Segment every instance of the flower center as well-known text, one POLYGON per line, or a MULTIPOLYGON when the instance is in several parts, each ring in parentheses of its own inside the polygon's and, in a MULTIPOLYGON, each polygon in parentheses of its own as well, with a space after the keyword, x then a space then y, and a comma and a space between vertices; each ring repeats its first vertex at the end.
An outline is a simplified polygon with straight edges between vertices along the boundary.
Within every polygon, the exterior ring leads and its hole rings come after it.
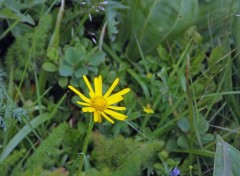
POLYGON ((106 109, 107 107, 107 100, 106 102, 105 98, 101 97, 95 97, 91 102, 91 106, 98 111, 102 111, 106 109))

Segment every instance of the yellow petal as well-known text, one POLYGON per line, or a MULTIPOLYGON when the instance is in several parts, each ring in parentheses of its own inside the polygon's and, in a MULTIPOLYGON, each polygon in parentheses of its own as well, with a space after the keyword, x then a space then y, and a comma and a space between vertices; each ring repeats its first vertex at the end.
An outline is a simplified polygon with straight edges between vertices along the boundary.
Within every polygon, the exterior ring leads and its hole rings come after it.
POLYGON ((99 77, 95 77, 94 80, 95 93, 97 97, 98 96, 101 97, 102 95, 102 79, 101 74, 99 77))
POLYGON ((90 106, 90 104, 78 101, 77 100, 77 104, 79 104, 85 106, 90 106))
POLYGON ((122 99, 123 101, 123 97, 121 96, 111 96, 111 99, 110 97, 108 98, 107 99, 107 104, 110 105, 120 102, 122 99))
POLYGON ((98 118, 99 114, 96 110, 94 113, 94 122, 98 122, 98 118))
POLYGON ((92 107, 83 107, 82 110, 84 112, 94 112, 96 110, 92 107))
POLYGON ((126 110, 126 108, 124 107, 110 106, 107 107, 107 108, 115 110, 126 110))
POLYGON ((105 110, 104 111, 104 112, 119 120, 123 120, 127 118, 127 116, 114 111, 107 109, 105 110))
POLYGON ((114 94, 107 98, 110 98, 114 96, 121 96, 128 93, 130 90, 130 88, 126 88, 114 94))
POLYGON ((89 95, 91 98, 92 99, 97 96, 95 94, 94 92, 89 92, 89 95))
POLYGON ((74 92, 84 101, 88 103, 90 102, 90 99, 86 97, 75 88, 73 86, 69 85, 68 88, 72 90, 74 92))
POLYGON ((105 113, 102 112, 101 115, 107 120, 111 123, 114 124, 114 121, 108 117, 105 113))
POLYGON ((85 75, 84 74, 83 78, 89 90, 89 92, 94 92, 90 83, 85 75))
POLYGON ((94 122, 102 122, 101 114, 99 112, 95 111, 94 114, 94 122))
POLYGON ((117 85, 119 81, 119 78, 116 78, 106 93, 105 92, 104 98, 107 98, 111 93, 117 85))
POLYGON ((101 123, 102 122, 102 118, 100 113, 99 112, 98 118, 98 122, 101 123))
POLYGON ((123 100, 123 97, 121 96, 110 96, 112 97, 107 99, 107 104, 110 105, 117 103, 123 100))
POLYGON ((102 97, 102 79, 101 74, 98 78, 98 82, 99 86, 97 90, 98 90, 99 95, 102 97))

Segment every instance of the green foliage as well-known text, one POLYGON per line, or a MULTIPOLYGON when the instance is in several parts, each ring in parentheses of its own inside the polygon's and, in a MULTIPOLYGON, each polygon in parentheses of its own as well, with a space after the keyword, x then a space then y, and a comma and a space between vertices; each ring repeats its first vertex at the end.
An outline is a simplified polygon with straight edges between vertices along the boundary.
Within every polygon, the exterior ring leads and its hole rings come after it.
POLYGON ((108 35, 111 41, 114 41, 119 31, 117 25, 118 25, 120 20, 117 20, 122 16, 120 15, 122 14, 117 11, 121 9, 125 9, 128 7, 123 5, 119 2, 111 1, 109 1, 106 8, 106 18, 108 30, 108 35))
POLYGON ((228 176, 236 176, 240 174, 239 168, 238 168, 240 160, 240 152, 232 146, 227 143, 218 135, 217 138, 216 147, 216 151, 214 165, 214 171, 213 176, 219 176, 217 175, 228 176))
POLYGON ((144 169, 148 169, 153 161, 154 156, 154 152, 159 151, 160 147, 160 143, 157 141, 153 141, 150 143, 143 143, 133 139, 129 138, 125 138, 121 136, 111 139, 107 139, 103 136, 98 133, 94 133, 93 135, 94 149, 92 153, 92 160, 90 161, 94 161, 94 164, 96 169, 92 169, 87 172, 87 175, 114 175, 118 176, 125 175, 141 175, 144 169))
POLYGON ((7 130, 8 126, 11 126, 12 120, 10 120, 10 118, 14 118, 18 120, 20 123, 22 120, 22 118, 28 118, 28 115, 26 110, 22 108, 18 107, 12 102, 11 98, 8 94, 5 83, 6 75, 2 68, 0 68, 0 127, 5 131, 7 130))
MULTIPOLYGON (((239 83, 240 79, 239 68, 239 10, 240 4, 238 0, 208 0, 193 1, 181 0, 169 1, 145 0, 119 1, 90 0, 84 1, 65 1, 64 12, 61 8, 63 1, 34 1, 30 0, 18 1, 0 1, 3 7, 0 11, 1 46, 7 44, 8 51, 1 47, 1 63, 7 74, 0 70, 0 126, 6 129, 0 131, 0 163, 1 173, 16 175, 74 175, 78 166, 78 161, 88 124, 88 115, 83 114, 80 107, 71 104, 79 97, 71 98, 71 94, 64 95, 67 85, 71 84, 88 96, 87 88, 82 79, 84 74, 91 78, 101 73, 103 80, 103 92, 117 76, 122 81, 116 88, 116 92, 123 87, 131 87, 131 92, 125 96, 121 106, 125 106, 128 118, 123 122, 116 122, 113 126, 105 121, 94 126, 94 130, 100 133, 93 133, 93 143, 88 148, 85 158, 85 170, 87 175, 169 175, 170 171, 176 167, 181 170, 181 175, 212 175, 210 168, 214 168, 214 133, 221 134, 234 147, 238 147, 239 115, 239 83), (22 155, 17 159, 18 151, 30 151, 22 155), (153 111, 143 111, 147 107, 153 111), (72 127, 68 128, 65 121, 72 127), (52 136, 47 134, 52 130, 52 136)), ((238 152, 221 140, 217 144, 215 172, 232 169, 227 163, 237 161, 238 152), (221 153, 226 146, 231 152, 221 153)))
POLYGON ((53 171, 47 170, 45 170, 39 166, 37 166, 33 169, 35 170, 26 170, 25 172, 21 173, 16 173, 17 176, 67 176, 70 174, 63 168, 58 168, 53 171))
POLYGON ((21 80, 23 75, 25 79, 26 78, 29 78, 31 74, 30 74, 35 68, 38 64, 42 62, 45 56, 46 48, 49 35, 48 35, 52 25, 52 19, 51 15, 46 14, 39 22, 38 26, 34 28, 34 30, 25 34, 21 36, 18 36, 15 41, 8 50, 5 60, 6 64, 7 71, 9 74, 11 70, 14 70, 14 80, 21 80), (26 70, 27 72, 24 71, 26 70))
MULTIPOLYGON (((83 40, 83 42, 76 43, 74 47, 69 46, 65 48, 64 56, 61 60, 61 61, 59 65, 59 72, 60 76, 65 77, 71 77, 70 83, 74 86, 79 87, 79 78, 82 78, 83 75, 86 75, 92 72, 95 74, 98 72, 98 68, 100 64, 104 62, 105 58, 105 54, 103 51, 99 51, 97 47, 92 48, 91 43, 89 40, 83 40)), ((59 81, 59 85, 63 85, 64 88, 67 84, 61 84, 59 81)))
POLYGON ((19 160, 25 155, 26 151, 27 150, 23 149, 19 151, 15 151, 2 163, 1 163, 0 167, 0 171, 1 175, 9 175, 11 172, 15 167, 14 167, 19 160))
POLYGON ((192 25, 196 21, 198 13, 198 4, 196 0, 191 1, 185 0, 179 0, 171 1, 165 0, 161 1, 153 0, 149 1, 141 0, 136 0, 134 1, 124 1, 124 5, 129 7, 126 18, 124 20, 121 31, 120 35, 120 39, 124 45, 127 40, 128 44, 127 49, 127 53, 132 60, 136 60, 139 56, 139 52, 136 44, 138 39, 141 48, 144 54, 151 52, 162 42, 167 39, 172 38, 186 29, 192 25))
POLYGON ((26 169, 29 170, 34 170, 36 166, 44 168, 48 168, 48 169, 55 165, 55 160, 57 160, 61 154, 61 150, 60 147, 63 140, 63 137, 65 132, 68 127, 69 126, 65 123, 63 123, 58 126, 59 127, 54 128, 50 135, 44 140, 27 161, 26 165, 26 169))
POLYGON ((29 123, 26 119, 26 121, 23 121, 27 124, 13 136, 12 137, 10 140, 11 141, 5 141, 5 143, 7 142, 9 143, 4 145, 7 145, 4 147, 0 156, 0 162, 3 162, 5 159, 24 138, 27 138, 27 135, 31 132, 33 131, 37 137, 41 140, 38 134, 36 133, 35 128, 42 124, 48 120, 49 120, 55 116, 57 110, 65 98, 65 96, 64 95, 54 107, 51 112, 52 113, 43 113, 37 116, 32 120, 29 123))

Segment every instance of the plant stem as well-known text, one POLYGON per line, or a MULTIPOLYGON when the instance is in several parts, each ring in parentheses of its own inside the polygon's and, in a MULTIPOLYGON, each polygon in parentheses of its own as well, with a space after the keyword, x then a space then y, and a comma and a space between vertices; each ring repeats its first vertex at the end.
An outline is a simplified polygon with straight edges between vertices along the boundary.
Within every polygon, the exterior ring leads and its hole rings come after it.
POLYGON ((193 160, 193 148, 195 136, 194 125, 195 127, 194 122, 194 111, 192 101, 192 96, 190 88, 190 81, 189 64, 190 66, 189 62, 189 58, 187 59, 186 68, 186 85, 187 99, 189 115, 190 131, 190 138, 189 136, 190 144, 190 164, 192 164, 193 160))
POLYGON ((93 117, 91 117, 90 120, 89 125, 87 131, 87 133, 85 137, 83 146, 82 151, 80 156, 79 169, 78 167, 79 173, 78 175, 80 176, 82 175, 81 173, 83 165, 84 160, 88 145, 88 140, 89 142, 90 135, 92 131, 93 126, 94 124, 93 117))

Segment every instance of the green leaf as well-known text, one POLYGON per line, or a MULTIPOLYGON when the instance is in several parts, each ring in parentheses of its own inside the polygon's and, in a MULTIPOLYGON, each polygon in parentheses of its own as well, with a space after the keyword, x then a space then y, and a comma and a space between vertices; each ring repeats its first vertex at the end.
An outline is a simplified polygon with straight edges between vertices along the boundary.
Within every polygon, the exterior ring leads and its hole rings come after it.
POLYGON ((206 144, 214 140, 214 135, 213 135, 209 133, 204 133, 206 134, 201 135, 202 142, 205 144, 206 144))
POLYGON ((32 18, 29 14, 27 15, 23 15, 22 12, 21 14, 19 10, 19 12, 15 12, 13 11, 9 8, 4 8, 0 10, 0 18, 11 19, 18 20, 22 22, 26 22, 32 25, 34 25, 35 24, 33 19, 32 18))
POLYGON ((184 118, 179 119, 177 122, 178 126, 182 131, 186 133, 187 132, 189 131, 190 126, 188 121, 187 118, 184 117, 184 118))
POLYGON ((220 59, 224 56, 224 51, 222 46, 220 45, 218 46, 213 49, 212 50, 211 54, 208 60, 207 59, 208 63, 208 65, 211 69, 212 68, 216 67, 216 65, 220 59))
POLYGON ((187 137, 183 135, 182 135, 178 137, 177 141, 177 145, 182 148, 186 149, 189 148, 188 141, 187 137))
POLYGON ((88 56, 89 63, 94 66, 97 66, 105 60, 105 53, 102 51, 98 51, 92 54, 93 55, 88 56))
POLYGON ((20 19, 14 12, 7 8, 4 8, 0 10, 0 18, 1 18, 11 19, 20 20, 20 19))
POLYGON ((66 87, 68 83, 68 78, 64 77, 62 77, 58 80, 58 84, 62 87, 66 87))
POLYGON ((217 136, 216 151, 215 155, 214 166, 214 171, 213 176, 220 176, 218 175, 225 176, 239 176, 240 174, 239 164, 240 162, 240 152, 237 150, 232 146, 225 142, 224 141, 218 134, 217 136))
POLYGON ((203 61, 205 58, 206 57, 205 54, 206 51, 205 50, 195 56, 193 59, 193 60, 191 64, 191 74, 194 75, 198 74, 204 67, 203 61))
POLYGON ((54 72, 58 70, 57 66, 54 64, 50 62, 44 62, 42 66, 42 68, 46 71, 50 72, 54 72))
POLYGON ((76 65, 77 64, 82 60, 85 55, 85 52, 81 50, 77 50, 76 48, 72 47, 68 47, 66 51, 65 58, 68 64, 72 65, 76 65))
POLYGON ((203 134, 207 132, 209 128, 209 122, 203 118, 201 117, 198 122, 197 125, 198 132, 201 134, 203 134))
POLYGON ((75 87, 79 87, 79 79, 73 78, 71 78, 70 83, 71 85, 75 87))
POLYGON ((220 3, 216 0, 210 0, 206 1, 203 1, 199 3, 199 16, 197 22, 197 24, 201 30, 201 35, 208 41, 214 43, 214 39, 218 40, 222 35, 221 30, 227 31, 230 32, 229 29, 230 31, 233 23, 234 26, 233 17, 238 18, 240 18, 236 16, 237 12, 237 8, 239 8, 239 1, 237 0, 225 0, 220 3), (207 30, 203 30, 206 29, 210 29, 211 31, 207 30))
POLYGON ((73 67, 68 65, 61 65, 59 68, 59 72, 61 76, 71 76, 73 73, 73 67))
POLYGON ((80 68, 74 71, 74 75, 78 78, 84 77, 82 76, 85 75, 88 73, 88 70, 85 68, 80 68))
POLYGON ((166 61, 170 60, 168 59, 170 58, 168 53, 165 48, 161 45, 160 44, 157 48, 157 52, 161 60, 166 61))
POLYGON ((58 51, 55 47, 49 47, 47 50, 47 55, 49 59, 55 62, 57 62, 59 60, 59 56, 58 51))
POLYGON ((0 158, 0 163, 4 161, 14 149, 31 131, 32 133, 32 129, 34 129, 48 120, 49 120, 56 114, 57 110, 62 103, 66 97, 66 93, 59 101, 55 106, 51 113, 44 113, 39 115, 32 120, 30 121, 30 125, 26 125, 21 129, 18 132, 9 142, 2 152, 0 158))
POLYGON ((174 139, 170 139, 167 141, 166 148, 169 152, 174 151, 176 151, 177 147, 177 141, 174 137, 174 139))
POLYGON ((117 25, 118 23, 117 19, 119 15, 120 14, 116 11, 119 9, 123 9, 128 7, 124 6, 119 2, 109 1, 106 9, 106 16, 108 32, 109 37, 111 41, 114 41, 115 40, 115 36, 118 32, 117 25))
POLYGON ((196 0, 189 1, 189 0, 160 0, 130 0, 132 1, 126 0, 125 1, 124 5, 128 6, 129 10, 127 11, 125 20, 122 24, 121 32, 119 38, 124 45, 128 40, 127 53, 131 58, 139 58, 139 52, 136 43, 136 39, 138 40, 143 51, 144 55, 155 50, 158 45, 166 39, 170 39, 175 37, 186 29, 193 25, 198 15, 198 1, 196 0))

